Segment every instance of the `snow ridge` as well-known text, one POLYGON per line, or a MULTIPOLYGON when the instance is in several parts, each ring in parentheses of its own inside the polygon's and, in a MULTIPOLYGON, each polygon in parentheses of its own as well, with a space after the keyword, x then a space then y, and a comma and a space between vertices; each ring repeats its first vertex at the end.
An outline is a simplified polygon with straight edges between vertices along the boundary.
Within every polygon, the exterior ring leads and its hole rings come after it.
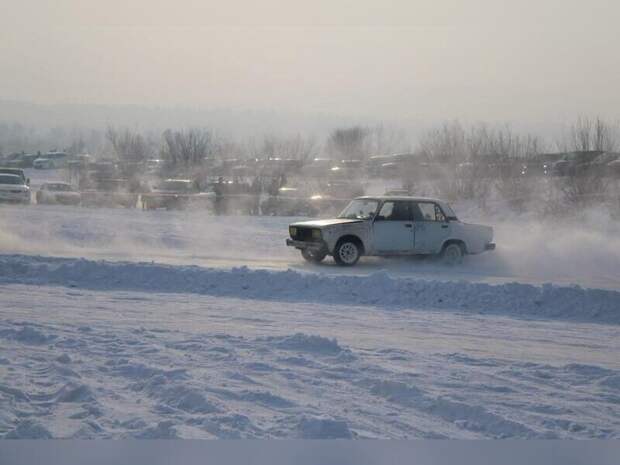
POLYGON ((383 271, 367 276, 337 276, 291 271, 255 270, 243 267, 228 270, 188 266, 176 266, 150 263, 116 262, 14 255, 0 255, 0 283, 13 284, 57 285, 98 290, 137 290, 165 293, 189 293, 252 299, 300 302, 315 302, 354 305, 368 305, 392 309, 413 308, 450 309, 464 312, 502 314, 515 317, 554 319, 610 324, 620 324, 620 292, 615 291, 549 284, 538 286, 528 284, 512 283, 494 285, 461 281, 445 281, 395 277, 383 271))

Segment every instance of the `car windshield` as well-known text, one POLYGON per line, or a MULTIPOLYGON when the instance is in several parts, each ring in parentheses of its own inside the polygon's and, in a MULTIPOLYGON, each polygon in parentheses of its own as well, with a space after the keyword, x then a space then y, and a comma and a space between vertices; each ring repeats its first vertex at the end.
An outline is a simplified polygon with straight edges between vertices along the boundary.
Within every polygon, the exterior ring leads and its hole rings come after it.
POLYGON ((362 199, 356 199, 351 202, 341 213, 338 218, 353 219, 357 219, 366 220, 371 218, 375 215, 378 205, 378 200, 362 199))
POLYGON ((4 174, 0 174, 0 184, 4 184, 19 185, 23 184, 22 180, 19 176, 15 175, 4 174))

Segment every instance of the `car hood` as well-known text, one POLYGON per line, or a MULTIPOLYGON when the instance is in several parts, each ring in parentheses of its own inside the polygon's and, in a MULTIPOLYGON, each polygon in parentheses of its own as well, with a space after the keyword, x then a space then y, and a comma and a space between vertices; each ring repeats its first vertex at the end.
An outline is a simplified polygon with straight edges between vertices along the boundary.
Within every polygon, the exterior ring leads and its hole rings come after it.
POLYGON ((290 225, 296 227, 300 226, 305 227, 321 228, 330 226, 335 225, 347 224, 356 223, 360 223, 364 220, 348 219, 337 218, 335 219, 330 219, 316 220, 297 222, 290 225))
POLYGON ((24 185, 14 184, 0 184, 0 190, 5 191, 14 191, 12 190, 28 191, 29 189, 28 187, 24 185))
POLYGON ((43 191, 41 192, 46 192, 51 195, 58 196, 75 196, 79 195, 79 193, 74 191, 43 191))

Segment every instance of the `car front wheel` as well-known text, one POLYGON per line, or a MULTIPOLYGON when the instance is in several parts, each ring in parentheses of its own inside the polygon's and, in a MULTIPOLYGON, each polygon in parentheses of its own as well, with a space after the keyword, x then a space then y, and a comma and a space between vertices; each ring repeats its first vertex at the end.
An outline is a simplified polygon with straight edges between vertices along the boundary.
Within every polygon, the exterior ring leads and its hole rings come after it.
POLYGON ((320 263, 326 256, 326 252, 322 251, 315 251, 307 249, 302 249, 301 252, 302 257, 307 261, 311 263, 320 263))
POLYGON ((451 243, 446 246, 443 250, 441 255, 443 263, 447 265, 452 266, 460 264, 463 262, 463 255, 464 257, 463 249, 460 244, 455 243, 451 243))
POLYGON ((339 243, 336 247, 333 255, 335 260, 338 265, 345 266, 352 266, 356 264, 359 259, 361 255, 361 247, 355 242, 346 240, 339 243))

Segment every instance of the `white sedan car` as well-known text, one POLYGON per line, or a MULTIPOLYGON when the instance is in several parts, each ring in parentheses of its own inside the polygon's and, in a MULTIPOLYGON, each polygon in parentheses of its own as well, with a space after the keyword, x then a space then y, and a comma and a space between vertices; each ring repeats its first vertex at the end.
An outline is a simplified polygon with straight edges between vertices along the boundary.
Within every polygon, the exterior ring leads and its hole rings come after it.
POLYGON ((319 263, 328 255, 332 255, 338 265, 353 266, 362 255, 375 256, 416 255, 441 255, 447 264, 461 263, 464 254, 475 254, 494 249, 493 236, 493 229, 488 226, 464 223, 458 220, 454 212, 446 202, 435 199, 404 196, 383 196, 379 197, 361 197, 352 201, 336 219, 306 221, 294 223, 289 226, 290 239, 286 239, 287 245, 300 250, 305 260, 319 263))
POLYGON ((21 176, 14 174, 0 174, 0 201, 5 202, 29 204, 30 203, 31 195, 29 187, 21 176))
POLYGON ((72 185, 62 182, 55 182, 51 183, 45 183, 41 185, 40 189, 36 194, 36 204, 52 204, 75 205, 79 205, 81 201, 81 195, 72 185))

